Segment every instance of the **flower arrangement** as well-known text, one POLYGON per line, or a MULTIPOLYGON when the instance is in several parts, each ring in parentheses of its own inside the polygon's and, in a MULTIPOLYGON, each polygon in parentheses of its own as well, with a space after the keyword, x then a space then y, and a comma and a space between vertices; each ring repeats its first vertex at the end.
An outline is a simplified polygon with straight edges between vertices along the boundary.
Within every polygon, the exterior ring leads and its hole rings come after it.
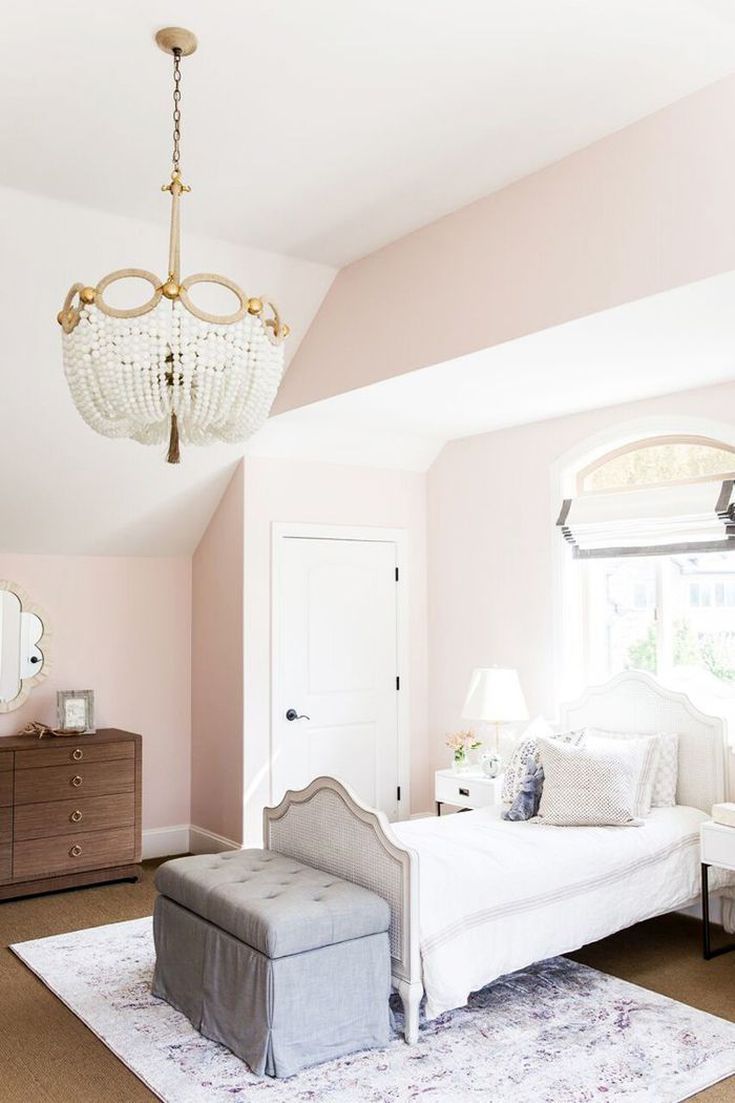
POLYGON ((451 735, 446 740, 446 744, 453 753, 453 760, 455 767, 460 767, 466 764, 468 753, 482 746, 482 741, 478 739, 471 730, 464 730, 451 735))

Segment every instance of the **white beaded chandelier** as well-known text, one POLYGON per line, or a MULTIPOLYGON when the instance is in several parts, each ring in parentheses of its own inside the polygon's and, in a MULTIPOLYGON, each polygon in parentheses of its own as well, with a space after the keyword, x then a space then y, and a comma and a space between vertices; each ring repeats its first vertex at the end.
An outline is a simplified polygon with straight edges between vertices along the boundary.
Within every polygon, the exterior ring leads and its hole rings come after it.
POLYGON ((169 438, 168 463, 179 463, 179 442, 198 444, 244 441, 265 422, 282 378, 285 340, 289 332, 272 303, 261 297, 247 297, 235 283, 225 277, 204 272, 180 279, 180 198, 191 189, 183 182, 180 169, 180 58, 192 54, 198 45, 194 34, 181 28, 166 28, 155 35, 158 47, 173 55, 174 76, 173 147, 171 181, 161 188, 172 196, 168 274, 165 281, 143 269, 121 269, 106 276, 95 286, 74 283, 57 318, 63 330, 64 369, 73 400, 81 416, 92 429, 107 437, 127 437, 144 444, 159 444, 169 438), (238 300, 238 308, 229 315, 214 315, 197 307, 190 298, 190 288, 200 283, 216 283, 229 289, 238 300), (154 292, 142 306, 126 309, 112 307, 103 298, 108 286, 129 277, 150 282, 154 292))

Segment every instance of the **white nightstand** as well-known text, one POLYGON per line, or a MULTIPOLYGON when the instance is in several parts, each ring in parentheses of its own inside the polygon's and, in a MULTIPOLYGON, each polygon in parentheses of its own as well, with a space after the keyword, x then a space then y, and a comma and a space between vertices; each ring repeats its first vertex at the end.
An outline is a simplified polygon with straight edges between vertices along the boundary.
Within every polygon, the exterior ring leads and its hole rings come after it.
POLYGON ((707 960, 735 949, 735 943, 731 943, 713 950, 711 946, 710 935, 709 896, 708 874, 709 866, 713 865, 735 872, 735 828, 716 823, 712 821, 708 821, 701 825, 700 833, 701 849, 701 857, 703 941, 703 956, 707 960))
POLYGON ((441 815, 441 806, 445 803, 462 808, 476 809, 498 805, 500 801, 503 779, 501 774, 495 778, 489 778, 479 770, 459 774, 450 768, 435 771, 435 798, 437 815, 441 815))

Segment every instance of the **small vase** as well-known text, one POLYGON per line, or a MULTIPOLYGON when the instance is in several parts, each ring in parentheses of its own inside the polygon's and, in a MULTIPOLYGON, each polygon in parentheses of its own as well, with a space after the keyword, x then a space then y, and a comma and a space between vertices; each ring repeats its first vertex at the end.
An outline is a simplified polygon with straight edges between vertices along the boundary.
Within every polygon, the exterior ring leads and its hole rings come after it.
POLYGON ((468 765, 466 752, 462 751, 454 753, 452 766, 454 773, 463 773, 467 771, 468 765))

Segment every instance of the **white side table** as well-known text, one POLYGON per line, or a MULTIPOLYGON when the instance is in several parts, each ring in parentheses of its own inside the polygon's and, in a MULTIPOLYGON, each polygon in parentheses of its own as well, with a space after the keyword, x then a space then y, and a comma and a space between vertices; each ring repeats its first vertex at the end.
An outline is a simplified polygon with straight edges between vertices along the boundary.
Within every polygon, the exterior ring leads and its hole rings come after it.
POLYGON ((500 804, 503 779, 502 774, 495 778, 489 778, 479 770, 463 773, 456 772, 450 768, 435 771, 435 798, 437 815, 441 815, 442 803, 467 809, 476 809, 494 806, 500 804))
POLYGON ((712 865, 735 872, 735 828, 709 821, 701 824, 700 835, 701 863, 701 883, 703 932, 703 957, 708 960, 735 949, 735 942, 712 950, 711 944, 710 929, 708 869, 712 865))

